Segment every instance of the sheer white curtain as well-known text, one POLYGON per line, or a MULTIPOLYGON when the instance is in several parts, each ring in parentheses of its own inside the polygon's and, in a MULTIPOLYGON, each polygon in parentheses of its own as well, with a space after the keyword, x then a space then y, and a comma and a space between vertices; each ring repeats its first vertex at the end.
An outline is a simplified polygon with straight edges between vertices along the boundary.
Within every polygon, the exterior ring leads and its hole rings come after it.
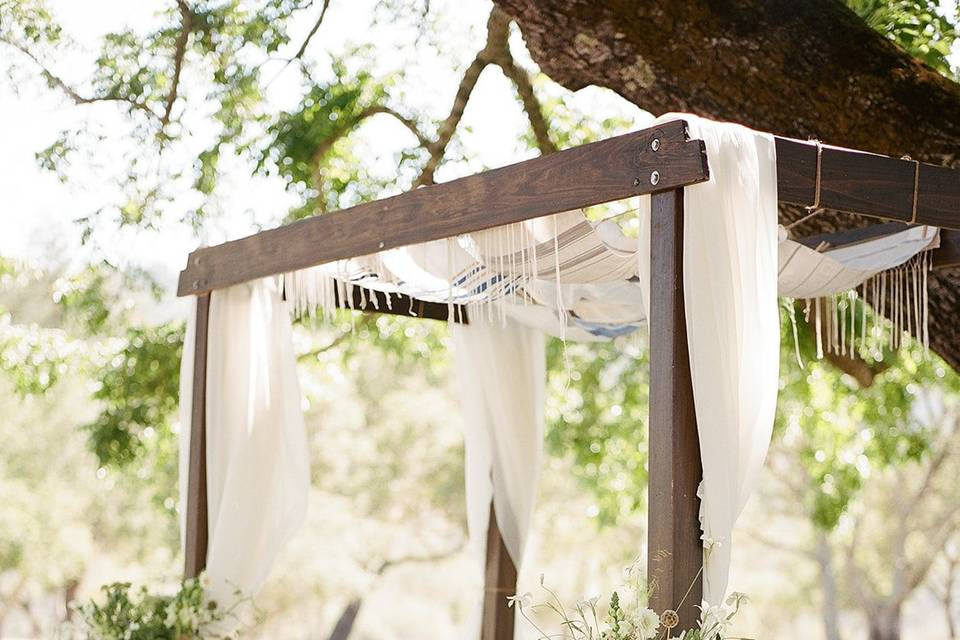
MULTIPOLYGON (((723 600, 727 588, 733 528, 758 480, 767 452, 773 425, 779 381, 779 320, 777 302, 778 243, 776 157, 773 137, 737 125, 713 122, 685 114, 669 114, 657 119, 663 121, 685 118, 690 124, 691 137, 705 140, 710 166, 710 181, 686 188, 684 203, 684 296, 694 396, 704 474, 701 511, 704 545, 704 599, 713 605, 723 600)), ((649 197, 645 197, 641 229, 640 280, 649 301, 649 197)))
MULTIPOLYGON (((225 604, 230 602, 236 589, 251 596, 264 582, 277 555, 305 518, 309 487, 309 461, 292 340, 290 314, 271 278, 212 292, 209 315, 206 416, 209 539, 207 565, 211 598, 225 604)), ((193 367, 194 317, 191 313, 181 368, 180 467, 181 514, 185 514, 193 367)))
POLYGON ((481 572, 485 562, 485 545, 491 499, 505 545, 516 566, 521 566, 536 494, 543 444, 543 412, 545 392, 545 341, 543 332, 522 325, 511 319, 490 321, 477 314, 466 325, 450 324, 461 397, 465 434, 466 466, 465 470, 468 526, 471 541, 481 572))

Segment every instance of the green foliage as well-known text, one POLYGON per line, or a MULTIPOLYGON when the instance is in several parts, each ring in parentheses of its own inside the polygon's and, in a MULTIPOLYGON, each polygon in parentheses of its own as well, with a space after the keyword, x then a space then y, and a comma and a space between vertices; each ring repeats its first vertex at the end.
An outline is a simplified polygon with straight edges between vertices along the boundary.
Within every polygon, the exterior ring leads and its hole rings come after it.
POLYGON ((42 329, 36 326, 23 326, 13 323, 9 314, 1 314, 0 320, 0 368, 14 385, 15 391, 22 395, 43 393, 54 385, 68 369, 67 359, 77 348, 76 343, 68 338, 62 331, 42 329))
POLYGON ((947 16, 940 14, 938 0, 845 0, 846 4, 872 27, 892 40, 929 66, 946 75, 952 75, 952 69, 948 58, 958 37, 956 21, 958 15, 947 16))
POLYGON ((109 276, 105 270, 91 264, 82 271, 72 276, 60 278, 57 283, 57 288, 54 292, 53 299, 64 310, 65 314, 78 330, 89 335, 101 334, 107 327, 116 298, 109 276))
MULTIPOLYGON (((798 365, 790 335, 792 331, 789 311, 782 314, 781 384, 775 428, 776 435, 796 450, 810 486, 808 510, 818 526, 829 529, 836 526, 872 471, 920 460, 926 455, 938 425, 925 424, 917 417, 915 409, 919 390, 940 388, 949 393, 960 391, 960 377, 934 354, 926 356, 921 346, 911 341, 898 351, 889 351, 887 330, 873 327, 874 319, 872 311, 868 313, 868 347, 859 354, 863 362, 874 371, 873 383, 866 387, 827 360, 817 360, 814 333, 801 311, 797 313, 798 346, 805 366, 798 365)), ((860 335, 861 307, 854 313, 856 334, 860 335)))
MULTIPOLYGON (((40 165, 66 180, 71 163, 92 162, 101 141, 108 137, 127 141, 133 151, 124 157, 125 170, 115 178, 123 186, 124 196, 103 209, 116 214, 120 223, 148 229, 156 225, 168 202, 183 192, 181 163, 158 170, 157 157, 188 137, 182 120, 189 106, 204 110, 219 125, 208 145, 196 152, 196 141, 177 151, 195 154, 193 186, 201 196, 211 196, 219 177, 219 159, 223 150, 246 149, 246 132, 262 133, 265 115, 261 111, 266 86, 261 77, 261 67, 289 41, 287 30, 291 20, 313 4, 312 0, 261 0, 255 3, 238 0, 194 0, 182 3, 166 0, 154 26, 145 30, 126 29, 105 34, 88 82, 74 87, 53 73, 45 64, 56 55, 69 55, 69 41, 62 35, 60 26, 42 0, 4 0, 0 5, 0 42, 11 46, 37 67, 50 86, 78 104, 113 103, 126 116, 129 129, 100 134, 92 126, 64 130, 51 145, 36 155, 40 165), (188 87, 204 86, 203 93, 191 94, 188 87)), ((196 210, 186 212, 182 219, 198 227, 207 210, 202 203, 196 210)), ((86 236, 93 234, 92 220, 86 216, 86 236)))
POLYGON ((170 427, 170 420, 177 410, 179 394, 179 368, 184 334, 182 323, 129 329, 122 347, 111 357, 100 373, 101 378, 93 394, 94 399, 103 403, 103 410, 94 421, 87 425, 91 448, 103 465, 122 466, 138 459, 151 439, 171 440, 173 436, 170 427))
POLYGON ((63 35, 61 26, 55 21, 48 8, 45 0, 0 0, 0 40, 25 44, 42 45, 54 45, 60 43, 63 35))
MULTIPOLYGON (((267 144, 259 151, 258 164, 260 170, 271 170, 282 177, 289 188, 302 195, 306 204, 291 216, 297 218, 320 211, 344 207, 375 196, 380 185, 365 171, 363 159, 354 156, 348 135, 367 118, 385 108, 394 78, 378 78, 364 68, 351 73, 343 59, 333 60, 331 81, 310 85, 297 109, 279 114, 267 130, 267 144)), ((361 56, 364 52, 356 51, 352 55, 361 56)))
POLYGON ((649 365, 646 350, 626 349, 621 343, 565 344, 552 339, 548 346, 548 390, 546 448, 553 455, 572 458, 575 476, 595 497, 597 506, 595 516, 599 525, 613 525, 623 516, 639 511, 645 504, 647 477, 647 424, 649 365))
POLYGON ((131 583, 112 583, 101 588, 102 601, 91 600, 77 608, 82 621, 75 635, 90 640, 195 640, 224 637, 209 630, 217 623, 224 621, 232 612, 205 598, 202 580, 188 579, 182 582, 178 590, 172 595, 153 594, 144 586, 135 590, 131 583))

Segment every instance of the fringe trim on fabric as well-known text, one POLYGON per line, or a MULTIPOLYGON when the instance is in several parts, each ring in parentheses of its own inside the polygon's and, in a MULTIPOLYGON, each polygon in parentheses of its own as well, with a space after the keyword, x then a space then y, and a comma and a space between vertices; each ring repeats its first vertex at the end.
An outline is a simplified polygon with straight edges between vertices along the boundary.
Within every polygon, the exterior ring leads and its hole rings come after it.
MULTIPOLYGON (((807 322, 813 321, 818 359, 822 359, 826 352, 850 357, 867 351, 870 339, 878 340, 886 329, 886 347, 892 350, 899 349, 905 343, 904 336, 911 336, 923 346, 925 353, 929 355, 929 312, 928 273, 932 267, 929 252, 924 251, 902 265, 876 274, 852 290, 826 297, 804 300, 804 316, 807 322), (868 304, 875 311, 871 314, 866 313, 868 304), (889 305, 890 309, 889 318, 884 315, 889 305)), ((796 331, 794 325, 794 339, 797 358, 801 363, 796 331)))
MULTIPOLYGON (((529 305, 534 301, 527 291, 532 280, 555 281, 556 309, 561 337, 565 338, 568 322, 568 313, 564 306, 561 273, 565 267, 559 235, 559 216, 554 215, 539 224, 552 225, 553 237, 538 244, 531 221, 497 227, 480 233, 445 239, 447 272, 453 274, 441 289, 433 291, 413 291, 409 298, 438 302, 447 306, 448 320, 462 320, 464 311, 471 317, 486 317, 488 321, 506 323, 508 313, 501 301, 508 300, 516 304, 529 305), (476 259, 467 268, 455 273, 455 255, 460 246, 476 259)), ((355 309, 369 305, 379 309, 380 298, 384 298, 387 309, 393 311, 398 293, 373 291, 364 286, 365 282, 392 285, 406 294, 406 286, 386 266, 381 253, 283 274, 281 284, 292 314, 296 317, 330 317, 338 309, 355 309)), ((412 306, 408 314, 415 315, 412 306)))

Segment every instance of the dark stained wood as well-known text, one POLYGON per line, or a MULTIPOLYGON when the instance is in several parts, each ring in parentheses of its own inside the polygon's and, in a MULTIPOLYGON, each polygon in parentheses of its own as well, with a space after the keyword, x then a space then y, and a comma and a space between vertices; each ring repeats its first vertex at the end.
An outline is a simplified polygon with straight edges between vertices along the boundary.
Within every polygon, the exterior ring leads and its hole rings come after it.
MULTIPOLYGON (((659 173, 658 189, 697 184, 709 175, 701 142, 687 140, 686 124, 679 120, 649 129, 422 189, 302 221, 192 253, 180 277, 178 295, 188 295, 340 259, 370 254, 382 250, 461 234, 653 191, 652 171, 659 173), (652 139, 661 141, 657 152, 652 151, 652 139)), ((915 162, 824 145, 822 153, 820 206, 828 209, 905 222, 913 218, 915 162)), ((917 193, 916 222, 960 230, 960 171, 921 163, 917 193)), ((815 200, 817 153, 815 144, 777 137, 779 199, 785 204, 812 205, 815 200)))
POLYGON ((652 198, 651 241, 650 362, 649 440, 648 577, 651 588, 651 606, 658 612, 673 608, 680 614, 681 623, 676 632, 695 627, 698 615, 696 607, 702 600, 702 546, 700 537, 698 485, 703 477, 690 371, 683 294, 683 189, 654 194, 652 198))
MULTIPOLYGON (((821 165, 821 206, 826 209, 906 222, 912 221, 913 210, 916 162, 823 145, 821 165)), ((960 229, 960 171, 921 163, 918 182, 916 223, 955 229, 960 229)), ((815 202, 817 151, 814 143, 777 137, 778 198, 783 203, 811 205, 815 202)))
POLYGON ((372 254, 382 250, 444 238, 652 192, 652 172, 659 171, 658 189, 673 188, 707 180, 708 170, 702 141, 688 141, 686 123, 679 120, 648 129, 573 148, 445 183, 417 189, 404 194, 304 220, 224 244, 194 251, 179 279, 178 295, 189 295, 337 260, 372 254), (658 151, 652 150, 652 140, 659 139, 658 151))
POLYGON ((207 482, 206 455, 206 384, 208 329, 210 294, 197 295, 192 404, 190 431, 190 449, 188 461, 188 481, 186 510, 184 578, 197 577, 206 567, 208 535, 207 482))
POLYGON ((831 247, 838 247, 857 243, 905 230, 909 227, 901 223, 882 223, 858 228, 829 233, 819 234, 796 239, 799 243, 814 249, 824 243, 831 247))
MULTIPOLYGON (((340 308, 357 310, 372 313, 381 313, 409 317, 414 317, 447 321, 450 314, 450 310, 447 304, 421 300, 402 294, 393 293, 389 294, 389 306, 386 293, 370 289, 362 293, 359 286, 354 286, 349 288, 351 300, 350 304, 339 299, 339 290, 334 291, 335 302, 340 308)), ((453 305, 452 316, 452 321, 461 324, 468 324, 467 309, 461 305, 453 305)))
POLYGON ((503 541, 497 522, 494 507, 491 503, 487 540, 484 598, 481 633, 481 640, 512 640, 514 636, 515 609, 508 606, 507 598, 516 593, 517 570, 503 541))
POLYGON ((941 233, 941 244, 939 249, 933 251, 933 265, 935 269, 954 268, 960 266, 960 232, 943 230, 941 233))

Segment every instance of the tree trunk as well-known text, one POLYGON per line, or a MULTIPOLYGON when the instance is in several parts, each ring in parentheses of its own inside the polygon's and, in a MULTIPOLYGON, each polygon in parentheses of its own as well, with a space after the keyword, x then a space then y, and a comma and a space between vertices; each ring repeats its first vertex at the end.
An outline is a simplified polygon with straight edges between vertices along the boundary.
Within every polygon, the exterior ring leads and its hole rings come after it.
POLYGON ((869 633, 868 640, 900 640, 901 636, 900 627, 900 610, 898 606, 895 610, 885 610, 880 614, 868 620, 869 633))
POLYGON ((351 634, 360 610, 362 603, 362 598, 355 598, 345 607, 328 639, 329 640, 347 640, 351 634))
POLYGON ((818 529, 816 536, 816 556, 820 574, 821 594, 823 600, 822 608, 825 636, 827 640, 841 640, 841 634, 839 626, 838 604, 837 600, 838 590, 834 571, 833 556, 827 535, 824 531, 818 529))
MULTIPOLYGON (((960 86, 923 65, 875 31, 837 0, 563 0, 494 0, 517 21, 534 60, 553 79, 573 91, 591 84, 608 87, 650 112, 687 111, 719 119, 735 121, 777 134, 801 138, 815 136, 829 143, 897 156, 904 154, 935 163, 955 165, 960 157, 960 86)), ((931 345, 956 368, 960 368, 960 324, 954 320, 960 301, 959 272, 934 272, 930 279, 931 345)), ((796 228, 800 236, 858 226, 867 222, 845 214, 820 214, 796 228)), ((795 219, 801 211, 783 210, 786 219, 795 219)))

